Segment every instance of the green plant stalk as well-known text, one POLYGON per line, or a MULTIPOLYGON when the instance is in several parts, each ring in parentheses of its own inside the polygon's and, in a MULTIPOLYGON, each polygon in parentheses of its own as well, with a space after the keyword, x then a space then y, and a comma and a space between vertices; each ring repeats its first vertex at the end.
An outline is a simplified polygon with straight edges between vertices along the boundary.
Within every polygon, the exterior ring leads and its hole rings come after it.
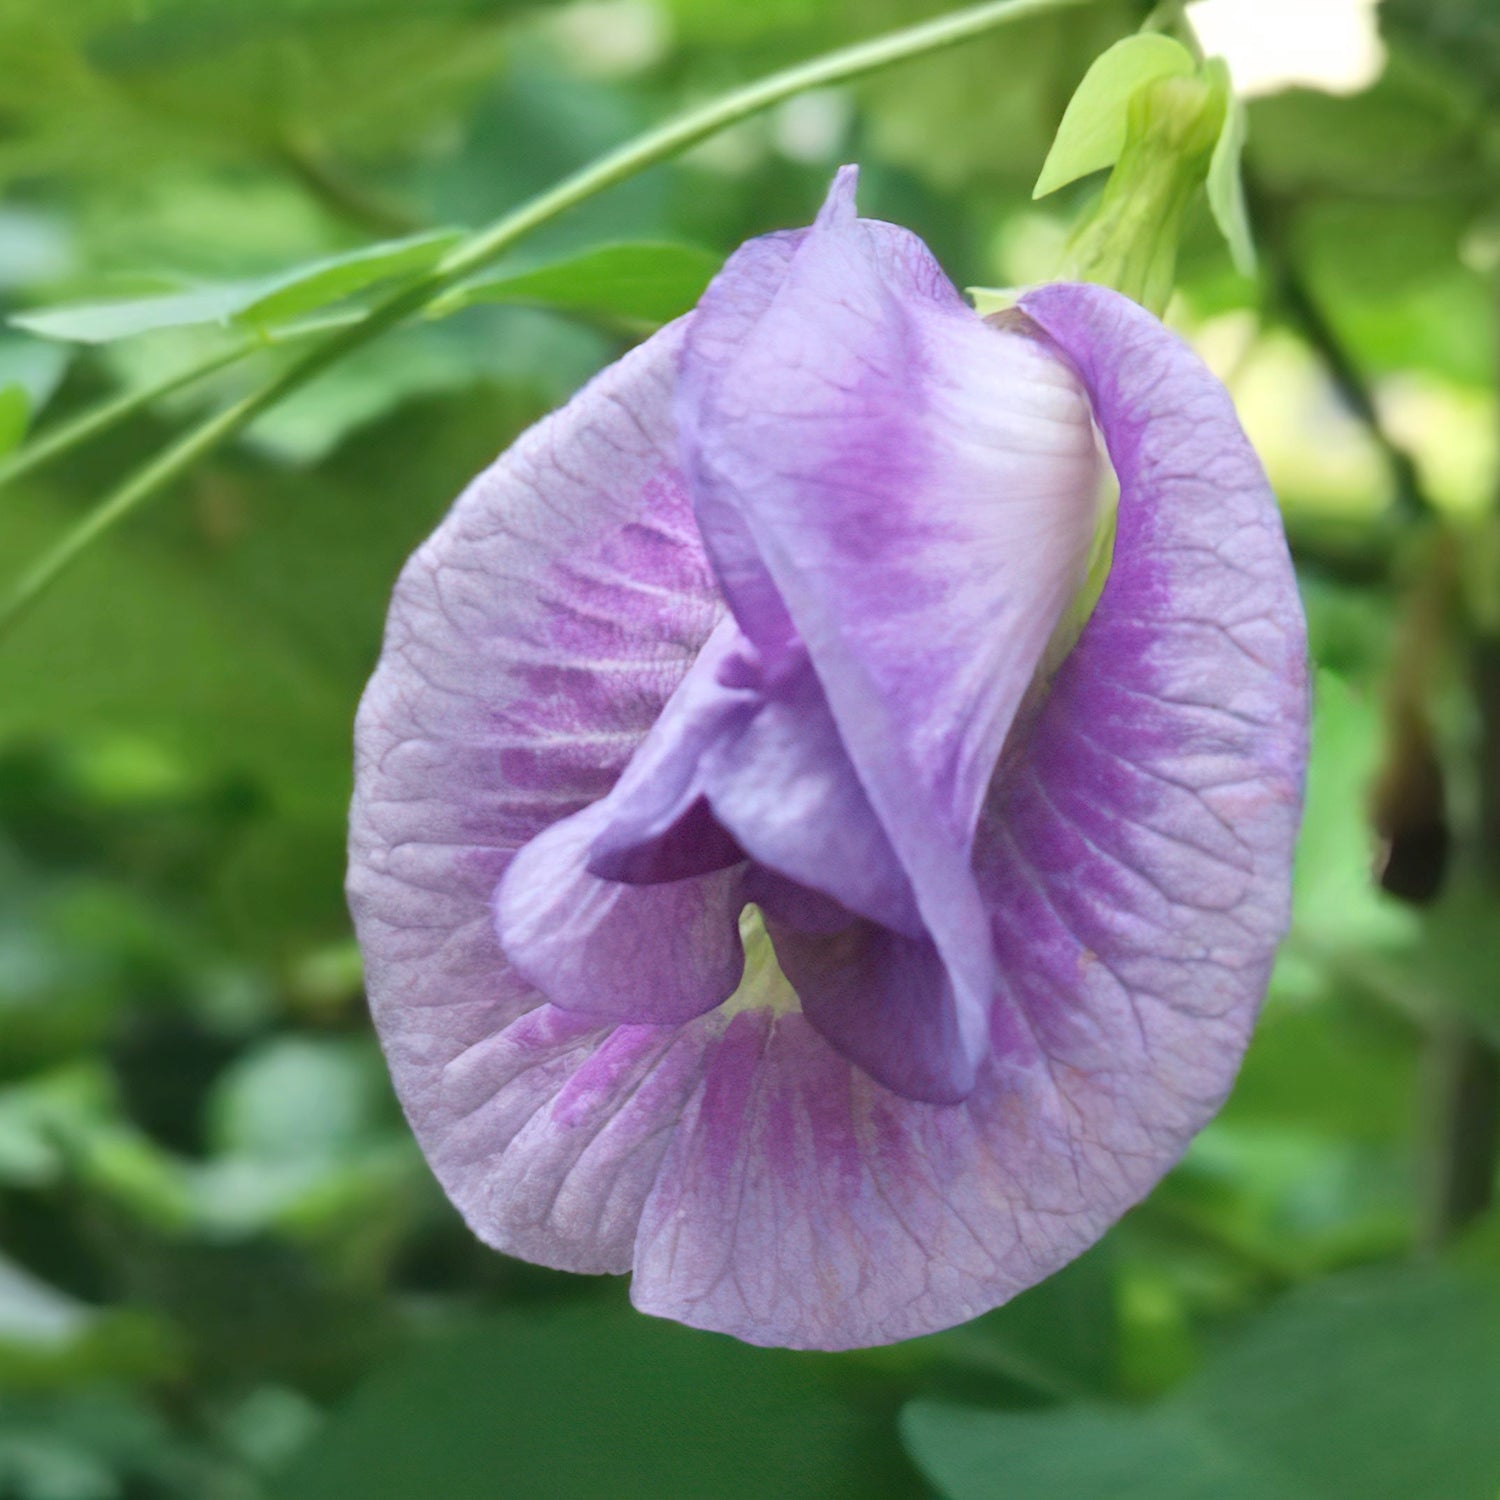
POLYGON ((447 288, 493 261, 534 230, 590 198, 730 126, 810 89, 848 82, 894 64, 948 48, 1025 17, 1088 4, 1092 0, 991 0, 837 51, 771 75, 653 129, 591 163, 460 244, 432 271, 397 289, 359 320, 330 337, 256 390, 188 432, 106 496, 0 598, 0 638, 92 544, 260 415, 342 358, 420 310, 447 288))
MULTIPOLYGON (((1435 1028, 1429 1039, 1428 1063, 1435 1096, 1432 1174, 1429 1203, 1428 1244, 1441 1246, 1494 1208, 1500 1188, 1500 1043, 1471 1020, 1458 1016, 1435 1028)), ((1500 581, 1489 569, 1467 601, 1467 670, 1478 721, 1476 752, 1478 873, 1492 899, 1500 903, 1500 634, 1491 617, 1491 602, 1500 588, 1500 581)), ((1496 373, 1500 376, 1500 276, 1492 284, 1492 335, 1496 373)), ((1491 500, 1491 522, 1500 512, 1499 484, 1491 500)))
POLYGON ((1187 0, 1162 0, 1151 10, 1139 28, 1143 32, 1160 32, 1172 37, 1182 43, 1200 65, 1204 60, 1204 52, 1193 27, 1186 15, 1187 0))
POLYGON ((1423 1059, 1429 1150, 1425 1164, 1421 1243, 1428 1253, 1438 1253, 1495 1205, 1497 1162, 1500 1151, 1500 1050, 1470 1022, 1461 1018, 1441 1018, 1430 1022, 1423 1059))
POLYGON ((259 346, 246 344, 233 347, 151 384, 99 404, 70 421, 51 428, 0 463, 0 489, 8 485, 146 409, 157 401, 198 382, 249 356, 259 346))

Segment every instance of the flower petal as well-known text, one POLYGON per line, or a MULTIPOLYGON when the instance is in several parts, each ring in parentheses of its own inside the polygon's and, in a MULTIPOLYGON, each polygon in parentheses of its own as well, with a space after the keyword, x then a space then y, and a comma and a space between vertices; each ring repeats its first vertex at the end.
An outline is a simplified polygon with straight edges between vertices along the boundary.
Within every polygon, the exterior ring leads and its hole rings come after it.
POLYGON ((566 1271, 622 1273, 630 1268, 643 1201, 653 1188, 674 1122, 700 1083, 705 1049, 723 1026, 710 1016, 684 1027, 610 1026, 544 1004, 453 1058, 443 1074, 449 1114, 435 1166, 473 1233, 497 1249, 566 1271))
POLYGON ((767 656, 769 673, 791 657, 787 628, 805 645, 856 773, 910 880, 919 914, 949 971, 957 1024, 973 1067, 985 1050, 985 1020, 995 984, 988 930, 969 867, 974 827, 1002 742, 1058 619, 1079 583, 1095 518, 1101 468, 1087 402, 1074 374, 1039 340, 985 326, 963 302, 919 241, 905 231, 855 218, 852 173, 845 169, 814 227, 795 245, 774 291, 761 266, 742 276, 733 259, 711 286, 688 329, 676 407, 700 525, 742 629, 767 656), (748 574, 750 553, 763 571, 748 609, 733 584, 748 574), (785 608, 788 628, 763 600, 770 588, 785 608))
POLYGON ((1165 1138, 1180 1144, 1215 1111, 1232 1081, 1288 919, 1292 852, 1300 813, 1308 718, 1304 621, 1275 499, 1224 390, 1187 346, 1127 299, 1097 287, 1050 286, 1023 297, 1021 305, 1075 365, 1090 391, 1122 487, 1114 559, 1102 596, 1028 735, 1009 750, 980 834, 978 861, 1014 1008, 1051 1058, 1087 1072, 1145 1119, 1177 1102, 1186 1124, 1165 1138))
POLYGON ((516 970, 558 1007, 596 1017, 652 1024, 679 1024, 724 1003, 737 989, 745 963, 737 925, 743 903, 741 871, 731 868, 698 877, 648 885, 625 884, 596 877, 587 868, 588 851, 609 812, 603 801, 552 826, 530 842, 514 857, 496 893, 496 925, 503 951, 516 970))
POLYGON ((733 663, 741 637, 731 618, 719 623, 600 809, 587 861, 590 871, 603 879, 642 884, 681 880, 742 862, 747 857, 731 832, 712 816, 703 770, 705 760, 719 739, 738 733, 755 709, 753 693, 721 682, 722 669, 733 663))
POLYGON ((816 888, 846 908, 916 936, 922 932, 907 878, 859 783, 805 654, 774 683, 764 683, 758 656, 730 618, 721 623, 601 809, 588 869, 610 880, 650 882, 706 873, 747 857, 800 887, 816 888))
MULTIPOLYGON (((662 332, 602 374, 562 410, 535 426, 469 488, 404 570, 392 602, 382 657, 359 709, 348 893, 365 961, 366 987, 400 1098, 434 1170, 458 1206, 490 1243, 558 1265, 620 1269, 621 1245, 523 1236, 506 1198, 507 1099, 516 1103, 501 1036, 544 998, 508 964, 495 939, 492 894, 515 852, 540 832, 604 796, 682 678, 722 612, 678 471, 668 401, 682 336, 680 324, 662 332)), ((597 1156, 593 1175, 574 1179, 606 1199, 614 1193, 608 1156, 597 1156)), ((626 1217, 640 1203, 622 1186, 615 1200, 626 1217)), ((541 1087, 542 1069, 527 1075, 526 1088, 541 1087)), ((573 1030, 607 1036, 586 1019, 573 1030)))
POLYGON ((681 448, 685 472, 695 491, 695 512, 726 601, 769 672, 776 675, 801 645, 779 589, 758 551, 757 541, 734 499, 701 465, 702 450, 694 435, 695 408, 708 408, 717 399, 725 376, 733 371, 738 351, 780 293, 792 259, 808 233, 802 230, 756 238, 742 245, 730 257, 692 318, 695 331, 693 363, 684 383, 694 392, 692 403, 678 402, 677 416, 685 436, 681 448), (712 306, 712 316, 703 315, 706 306, 712 306))
POLYGON ((1043 1070, 986 1071, 966 1101, 956 1105, 923 1104, 892 1094, 834 1051, 801 1016, 744 1012, 707 1056, 703 1082, 678 1121, 641 1222, 631 1297, 643 1310, 762 1344, 832 1350, 881 1344, 936 1331, 991 1309, 1079 1253, 1145 1186, 1154 1165, 1144 1131, 1135 1131, 1136 1154, 1121 1162, 1086 1136, 1043 1070))
POLYGON ((778 919, 768 910, 765 921, 781 969, 794 988, 806 1018, 841 1054, 905 1099, 954 1104, 974 1087, 975 1076, 960 1032, 947 969, 926 934, 913 938, 868 920, 851 921, 835 932, 807 932, 778 919))

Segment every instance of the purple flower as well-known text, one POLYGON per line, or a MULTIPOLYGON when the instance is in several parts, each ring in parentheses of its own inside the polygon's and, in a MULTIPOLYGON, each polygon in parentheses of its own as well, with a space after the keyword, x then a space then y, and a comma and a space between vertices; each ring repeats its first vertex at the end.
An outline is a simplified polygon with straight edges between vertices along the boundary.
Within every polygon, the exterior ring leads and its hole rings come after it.
POLYGON ((435 1172, 476 1233, 496 1248, 566 1270, 633 1273, 640 1308, 759 1343, 838 1348, 917 1336, 988 1310, 1068 1261, 1150 1188, 1225 1097, 1284 929, 1307 734, 1303 622, 1276 505, 1224 391, 1187 347, 1132 302, 1096 286, 1049 285, 997 327, 978 319, 911 233, 854 215, 854 171, 845 168, 813 228, 750 241, 732 257, 697 309, 616 363, 478 477, 401 575, 381 661, 360 709, 350 888, 373 1008, 402 1101, 435 1172), (1120 486, 1112 567, 1095 609, 1064 656, 1107 476, 1098 432, 1120 486))

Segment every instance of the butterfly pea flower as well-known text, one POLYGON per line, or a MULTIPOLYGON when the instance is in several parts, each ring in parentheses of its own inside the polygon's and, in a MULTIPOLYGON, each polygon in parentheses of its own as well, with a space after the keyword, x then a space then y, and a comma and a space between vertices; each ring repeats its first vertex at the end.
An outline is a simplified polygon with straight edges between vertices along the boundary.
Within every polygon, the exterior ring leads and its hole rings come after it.
POLYGON ((402 573, 358 725, 349 886, 372 1007, 402 1103, 436 1175, 475 1233, 498 1250, 572 1272, 630 1273, 639 1308, 758 1343, 827 1349, 876 1344, 941 1329, 996 1306, 1074 1257, 1151 1188, 1226 1096, 1283 934, 1306 748, 1305 631, 1276 504, 1224 390, 1187 347, 1137 304, 1099 286, 1048 284, 988 322, 967 305, 914 234, 855 214, 853 169, 844 169, 811 228, 752 240, 734 254, 693 311, 624 356, 477 478, 402 573), (1089 555, 1114 521, 1109 572, 1088 609, 1089 555))

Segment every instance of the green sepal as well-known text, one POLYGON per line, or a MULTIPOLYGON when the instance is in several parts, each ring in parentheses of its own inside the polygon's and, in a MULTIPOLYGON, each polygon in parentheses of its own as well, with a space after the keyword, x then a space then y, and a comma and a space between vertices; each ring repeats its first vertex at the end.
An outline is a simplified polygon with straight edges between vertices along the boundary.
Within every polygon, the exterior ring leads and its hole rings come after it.
POLYGON ((1130 100, 1144 85, 1164 77, 1193 75, 1198 68, 1189 50, 1171 38, 1157 33, 1138 33, 1115 43, 1093 62, 1070 100, 1033 191, 1033 198, 1040 198, 1085 175, 1115 165, 1126 144, 1130 100))
POLYGON ((1204 78, 1223 92, 1226 102, 1225 119, 1210 162, 1205 188, 1212 214, 1227 243, 1236 269, 1246 276, 1253 276, 1256 268, 1256 254, 1248 216, 1241 172, 1241 163, 1247 127, 1244 103, 1234 95, 1227 65, 1222 58, 1211 58, 1203 65, 1204 78))
POLYGON ((1165 75, 1139 86, 1128 102, 1126 142, 1096 206, 1076 227, 1069 241, 1064 277, 1112 286, 1161 316, 1174 284, 1177 251, 1188 202, 1205 181, 1212 152, 1224 128, 1227 96, 1216 82, 1196 72, 1190 75, 1165 75))

